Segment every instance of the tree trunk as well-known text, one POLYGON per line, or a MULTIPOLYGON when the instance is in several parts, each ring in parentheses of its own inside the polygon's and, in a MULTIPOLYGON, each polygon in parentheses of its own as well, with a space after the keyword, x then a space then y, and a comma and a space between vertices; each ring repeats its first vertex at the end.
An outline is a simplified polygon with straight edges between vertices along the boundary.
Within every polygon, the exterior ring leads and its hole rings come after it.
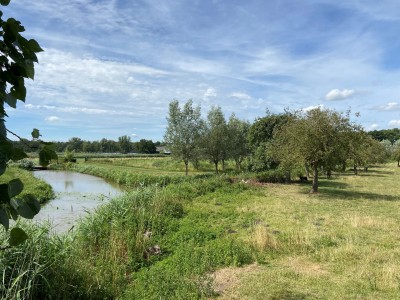
POLYGON ((332 175, 332 171, 329 169, 327 172, 327 178, 330 179, 331 179, 332 175))
POLYGON ((224 173, 225 169, 225 161, 223 158, 222 163, 222 170, 224 173))
POLYGON ((291 181, 291 173, 289 170, 287 173, 286 171, 285 178, 285 183, 290 183, 291 181))
POLYGON ((305 165, 305 169, 306 177, 310 177, 310 174, 309 167, 306 163, 305 165))
POLYGON ((345 172, 346 170, 346 162, 345 160, 342 164, 342 172, 345 172))
POLYGON ((355 175, 358 175, 358 172, 357 165, 354 165, 354 171, 355 175))
POLYGON ((218 171, 218 161, 214 161, 216 174, 220 173, 218 171))
POLYGON ((318 193, 318 165, 315 161, 313 165, 314 170, 313 170, 314 172, 313 177, 312 188, 311 193, 318 193))
POLYGON ((400 160, 397 161, 397 166, 400 167, 400 160))
POLYGON ((185 175, 188 176, 188 161, 185 161, 185 175))

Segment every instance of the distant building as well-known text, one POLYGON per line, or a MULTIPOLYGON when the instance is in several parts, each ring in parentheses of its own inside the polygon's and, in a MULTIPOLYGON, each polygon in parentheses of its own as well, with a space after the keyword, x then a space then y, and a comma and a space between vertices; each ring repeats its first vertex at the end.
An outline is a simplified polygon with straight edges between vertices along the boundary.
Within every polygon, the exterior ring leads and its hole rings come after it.
POLYGON ((170 155, 171 153, 171 151, 165 147, 163 146, 160 146, 156 147, 157 154, 158 153, 164 154, 166 155, 170 155))

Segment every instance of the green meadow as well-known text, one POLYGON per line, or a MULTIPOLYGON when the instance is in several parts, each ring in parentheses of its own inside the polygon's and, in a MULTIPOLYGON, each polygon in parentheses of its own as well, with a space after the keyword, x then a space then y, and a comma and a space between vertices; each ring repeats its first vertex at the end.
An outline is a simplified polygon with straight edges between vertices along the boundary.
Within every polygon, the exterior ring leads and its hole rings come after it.
MULTIPOLYGON (((400 178, 400 168, 393 164, 375 166, 357 176, 350 172, 334 174, 330 179, 322 177, 318 194, 310 194, 311 183, 274 184, 258 182, 253 174, 238 174, 228 173, 215 175, 204 161, 199 170, 186 177, 182 175, 184 168, 170 158, 133 158, 94 159, 67 165, 69 169, 99 176, 126 185, 126 194, 100 207, 96 212, 81 220, 74 232, 60 236, 51 235, 48 226, 36 227, 24 221, 20 224, 32 237, 20 247, 1 249, 0 254, 1 285, 0 294, 3 299, 398 299, 400 295, 400 191, 398 185, 400 178)), ((27 189, 37 184, 31 180, 27 177, 22 178, 27 189)), ((0 240, 5 244, 4 231, 0 240)))

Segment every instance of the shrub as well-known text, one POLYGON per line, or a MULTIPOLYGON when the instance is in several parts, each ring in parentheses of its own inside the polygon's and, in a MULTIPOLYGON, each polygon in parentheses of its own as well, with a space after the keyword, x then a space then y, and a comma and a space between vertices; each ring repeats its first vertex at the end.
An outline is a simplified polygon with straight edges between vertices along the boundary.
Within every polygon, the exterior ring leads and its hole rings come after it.
POLYGON ((33 170, 35 164, 34 163, 32 160, 24 158, 24 159, 14 162, 13 161, 9 161, 8 164, 10 166, 14 166, 22 169, 29 170, 33 170))
POLYGON ((257 174, 256 177, 259 182, 278 183, 284 183, 288 181, 288 176, 284 171, 277 169, 275 170, 270 170, 262 172, 257 174))

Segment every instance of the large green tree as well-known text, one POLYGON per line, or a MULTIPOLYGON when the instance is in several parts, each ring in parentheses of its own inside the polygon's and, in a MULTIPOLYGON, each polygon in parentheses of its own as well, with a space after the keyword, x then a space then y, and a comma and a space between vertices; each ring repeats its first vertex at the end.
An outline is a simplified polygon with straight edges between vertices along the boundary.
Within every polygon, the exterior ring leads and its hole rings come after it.
POLYGON ((118 137, 118 141, 119 147, 121 152, 126 154, 130 152, 132 148, 131 138, 128 136, 126 135, 118 137))
MULTIPOLYGON (((32 39, 28 40, 21 35, 25 30, 21 23, 13 18, 3 20, 3 13, 0 11, 0 94, 0 176, 5 172, 9 160, 17 160, 26 157, 26 154, 20 149, 14 146, 12 142, 8 139, 7 133, 20 137, 5 127, 5 119, 7 115, 5 108, 6 103, 10 108, 15 108, 18 100, 25 102, 26 96, 25 79, 34 79, 34 63, 38 61, 36 54, 42 50, 38 43, 32 39)), ((19 198, 19 196, 23 189, 23 183, 18 179, 14 179, 9 182, 4 184, 0 184, 0 222, 7 231, 10 228, 9 219, 16 219, 20 216, 26 218, 32 218, 39 212, 40 208, 38 201, 32 197, 19 198)), ((44 143, 40 143, 40 147, 39 158, 42 165, 47 165, 50 160, 57 157, 50 144, 44 143)), ((27 237, 26 233, 18 227, 14 227, 10 232, 10 245, 15 245, 24 241, 27 237)), ((32 137, 38 141, 40 134, 35 128, 32 132, 32 137)), ((0 4, 4 6, 9 4, 10 0, 0 0, 0 4)))
POLYGON ((228 138, 226 121, 220 106, 216 107, 212 107, 208 113, 207 118, 204 135, 203 136, 203 144, 204 152, 206 156, 210 161, 214 163, 216 174, 219 171, 218 166, 221 160, 223 163, 223 171, 224 169, 224 161, 227 157, 228 151, 227 147, 229 136, 228 138))
POLYGON ((322 167, 329 170, 346 159, 349 151, 350 144, 349 140, 350 132, 356 132, 361 130, 361 127, 351 122, 349 118, 349 114, 344 114, 331 110, 325 110, 318 108, 304 112, 298 112, 297 116, 281 127, 275 134, 273 147, 275 157, 282 163, 285 168, 289 168, 295 165, 307 165, 311 166, 313 173, 312 193, 318 192, 318 185, 319 171, 322 167))
POLYGON ((291 113, 287 112, 280 114, 273 114, 267 111, 267 115, 264 117, 256 119, 254 123, 250 127, 248 131, 248 143, 251 153, 251 162, 250 166, 253 171, 261 171, 269 169, 273 169, 278 166, 278 162, 270 154, 271 141, 272 142, 274 136, 274 132, 289 121, 293 117, 291 113))
POLYGON ((399 139, 393 144, 393 148, 392 155, 393 159, 397 161, 397 166, 400 167, 400 139, 399 139))
POLYGON ((244 121, 237 118, 235 114, 232 114, 229 119, 227 125, 227 141, 226 145, 228 149, 228 157, 234 160, 236 164, 237 169, 240 170, 243 161, 249 153, 248 141, 247 139, 250 126, 249 122, 244 121))
POLYGON ((157 153, 157 148, 155 144, 152 140, 141 139, 141 140, 135 143, 135 147, 136 151, 140 153, 151 154, 157 153))
POLYGON ((200 148, 202 132, 204 125, 201 116, 201 111, 200 106, 193 107, 193 101, 189 100, 184 104, 182 109, 180 108, 178 100, 173 100, 169 105, 169 111, 167 119, 168 125, 163 139, 170 149, 173 156, 182 159, 185 165, 185 174, 188 175, 188 168, 189 162, 198 160, 201 154, 200 148))

